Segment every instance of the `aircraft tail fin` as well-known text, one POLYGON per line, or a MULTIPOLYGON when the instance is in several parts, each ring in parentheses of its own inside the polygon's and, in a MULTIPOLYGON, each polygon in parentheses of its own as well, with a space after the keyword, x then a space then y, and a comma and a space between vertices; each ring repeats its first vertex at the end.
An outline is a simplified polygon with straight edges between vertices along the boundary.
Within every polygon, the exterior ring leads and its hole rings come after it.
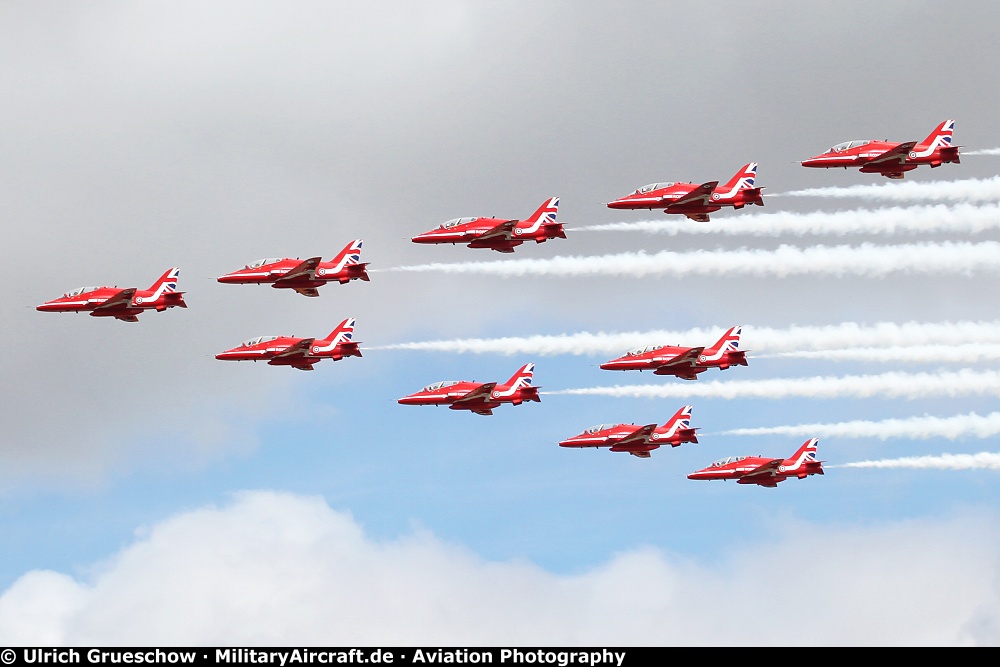
MULTIPOLYGON (((496 391, 505 393, 517 390, 527 390, 531 388, 535 363, 527 363, 515 372, 513 376, 505 383, 496 387, 496 391)), ((537 391, 529 393, 533 393, 537 395, 537 391)), ((539 400, 536 398, 530 400, 539 400)))
POLYGON ((331 261, 335 266, 337 271, 341 270, 345 267, 360 264, 361 252, 363 241, 362 239, 356 239, 349 242, 331 261))
POLYGON ((733 190, 744 190, 754 188, 755 178, 756 180, 757 163, 753 162, 745 165, 724 185, 719 189, 726 192, 733 190))
POLYGON ((692 406, 688 405, 682 407, 661 427, 654 430, 655 438, 676 438, 676 443, 671 442, 672 446, 677 446, 683 443, 698 443, 696 435, 697 429, 690 426, 691 422, 692 406))
POLYGON ((664 426, 664 433, 667 435, 672 435, 680 429, 690 429, 690 425, 692 406, 688 405, 680 408, 667 422, 664 426))
POLYGON ((955 120, 950 119, 942 122, 922 141, 911 149, 911 155, 929 154, 937 149, 942 149, 955 154, 957 159, 957 147, 953 150, 947 150, 952 148, 952 144, 955 120))
POLYGON ((179 274, 179 267, 172 267, 165 272, 148 290, 153 293, 150 298, 155 299, 162 295, 176 292, 179 274))
POLYGON ((738 325, 731 328, 711 347, 704 351, 704 355, 710 357, 716 356, 720 353, 729 352, 739 352, 740 339, 742 327, 738 325))
POLYGON ((339 343, 344 344, 351 342, 353 335, 356 319, 352 317, 344 320, 333 330, 327 338, 322 341, 325 344, 335 344, 339 343))
POLYGON ((559 197, 554 197, 547 200, 524 222, 530 225, 537 222, 544 224, 555 223, 558 211, 559 201, 559 197))
POLYGON ((822 462, 817 459, 817 450, 818 438, 810 438, 788 459, 783 462, 783 466, 786 472, 793 473, 797 471, 801 472, 811 468, 810 472, 818 474, 823 474, 822 467, 822 462))

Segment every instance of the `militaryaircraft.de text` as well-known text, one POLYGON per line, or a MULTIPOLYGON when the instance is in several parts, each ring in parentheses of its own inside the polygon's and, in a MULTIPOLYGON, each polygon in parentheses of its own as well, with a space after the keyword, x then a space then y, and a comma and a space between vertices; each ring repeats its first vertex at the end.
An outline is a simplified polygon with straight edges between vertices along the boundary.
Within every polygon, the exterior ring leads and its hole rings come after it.
POLYGON ((808 440, 789 458, 769 458, 758 456, 735 456, 719 460, 705 468, 687 475, 688 479, 697 480, 736 480, 738 484, 754 484, 766 487, 774 487, 779 483, 790 477, 802 479, 815 474, 823 475, 822 462, 816 459, 818 438, 808 440))
POLYGON ((493 415, 492 410, 505 403, 516 405, 529 401, 540 402, 538 388, 531 385, 534 367, 533 362, 523 365, 506 383, 465 381, 442 381, 426 386, 421 390, 398 399, 398 403, 405 405, 445 405, 454 410, 467 410, 482 415, 493 415))
POLYGON ((742 326, 731 327, 712 347, 688 347, 669 345, 652 345, 631 351, 620 357, 601 364, 600 368, 606 370, 651 370, 658 375, 673 375, 686 380, 696 380, 699 374, 711 368, 723 370, 735 365, 747 366, 746 351, 739 349, 742 326))
POLYGON ((554 197, 547 200, 527 220, 501 219, 489 217, 467 217, 450 220, 434 229, 411 238, 414 243, 426 244, 461 243, 471 248, 487 248, 504 253, 513 253, 515 247, 527 241, 541 243, 553 238, 566 238, 563 224, 555 222, 560 198, 554 197))
POLYGON ((183 292, 176 291, 179 273, 179 269, 175 267, 169 269, 147 290, 101 286, 82 287, 65 293, 63 296, 36 306, 36 310, 46 312, 88 312, 95 317, 110 317, 129 322, 138 322, 137 316, 147 310, 155 310, 161 312, 173 307, 188 308, 183 298, 183 292))
POLYGON ((248 340, 236 347, 216 355, 216 359, 236 361, 266 361, 269 365, 282 366, 290 366, 299 370, 312 371, 314 364, 324 359, 338 361, 347 356, 362 356, 358 342, 352 341, 355 322, 355 318, 349 318, 341 322, 325 339, 301 338, 290 336, 263 336, 248 340))
POLYGON ((700 184, 681 182, 666 182, 654 183, 641 187, 631 194, 608 203, 608 207, 614 209, 663 209, 666 214, 682 214, 693 220, 703 222, 709 221, 709 214, 717 211, 724 207, 742 208, 748 205, 763 206, 762 188, 754 187, 756 177, 757 163, 745 164, 726 184, 719 186, 719 181, 711 181, 700 184))
POLYGON ((920 165, 929 165, 933 168, 946 163, 960 163, 959 147, 952 144, 955 121, 950 119, 943 122, 921 142, 892 142, 885 140, 861 140, 847 141, 836 145, 821 154, 802 161, 802 166, 816 168, 859 168, 861 173, 878 173, 890 179, 903 179, 905 172, 915 169, 920 165))
POLYGON ((356 279, 370 281, 366 268, 369 264, 360 262, 362 243, 361 238, 352 241, 329 262, 323 262, 321 257, 314 257, 304 260, 289 258, 272 258, 262 259, 246 265, 244 268, 219 277, 217 282, 235 284, 262 284, 269 283, 275 288, 291 289, 305 296, 314 297, 319 296, 318 288, 330 282, 337 282, 344 284, 356 279))
POLYGON ((659 426, 655 423, 642 426, 634 424, 604 424, 592 427, 577 435, 560 442, 559 446, 572 448, 609 447, 611 452, 626 452, 639 458, 649 458, 651 451, 665 445, 676 447, 684 443, 697 443, 696 428, 691 428, 690 423, 692 406, 683 406, 664 425, 659 426))

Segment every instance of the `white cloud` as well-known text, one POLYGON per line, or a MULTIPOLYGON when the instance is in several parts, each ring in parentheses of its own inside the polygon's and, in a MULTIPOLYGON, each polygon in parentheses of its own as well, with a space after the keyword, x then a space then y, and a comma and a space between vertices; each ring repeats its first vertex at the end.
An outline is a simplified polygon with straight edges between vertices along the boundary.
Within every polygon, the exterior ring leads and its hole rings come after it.
POLYGON ((905 522, 867 528, 816 526, 782 521, 779 539, 729 552, 725 560, 708 564, 642 547, 620 554, 591 571, 573 575, 555 574, 523 561, 491 562, 420 530, 391 542, 372 541, 349 515, 330 508, 322 499, 269 492, 246 492, 225 508, 208 507, 167 518, 80 581, 48 570, 26 573, 0 597, 0 643, 8 645, 193 645, 529 645, 533 646, 656 645, 994 645, 1000 640, 998 536, 995 517, 968 517, 954 521, 905 522))

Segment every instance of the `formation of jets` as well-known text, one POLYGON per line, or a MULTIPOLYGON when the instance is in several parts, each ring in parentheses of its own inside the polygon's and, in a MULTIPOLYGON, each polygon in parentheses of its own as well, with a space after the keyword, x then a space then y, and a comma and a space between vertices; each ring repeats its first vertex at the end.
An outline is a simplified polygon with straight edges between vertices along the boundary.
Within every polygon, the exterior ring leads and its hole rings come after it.
MULTIPOLYGON (((959 147, 953 145, 954 120, 943 121, 922 141, 895 142, 872 140, 847 141, 800 163, 806 168, 857 168, 863 173, 877 173, 892 179, 902 179, 905 173, 925 164, 935 168, 946 163, 960 163, 959 147)), ((606 204, 611 209, 661 209, 667 214, 681 214, 695 221, 708 222, 710 214, 727 207, 763 206, 762 187, 755 187, 757 162, 745 164, 727 183, 654 182, 606 204)), ((273 288, 288 289, 308 297, 319 297, 319 288, 333 282, 369 281, 366 263, 361 262, 362 239, 352 240, 327 263, 321 257, 261 259, 217 278, 223 284, 270 284, 273 288)), ((417 244, 458 244, 508 253, 527 241, 538 243, 567 236, 562 222, 557 222, 559 199, 553 196, 525 220, 488 217, 455 218, 411 239, 417 244)), ((80 287, 35 307, 41 312, 88 312, 92 316, 137 322, 140 314, 148 310, 162 312, 174 307, 187 308, 182 292, 177 291, 179 268, 171 267, 146 290, 101 286, 80 287)), ((707 369, 748 365, 746 351, 740 348, 741 326, 733 326, 712 346, 648 345, 599 365, 602 370, 637 370, 694 381, 707 369)), ((325 358, 337 361, 350 356, 362 357, 359 343, 353 340, 355 318, 344 319, 327 337, 259 336, 215 355, 219 361, 256 361, 308 371, 325 358)), ((500 405, 540 401, 538 387, 532 386, 534 363, 526 363, 507 382, 439 381, 398 399, 401 405, 445 405, 450 409, 490 416, 500 405)), ((599 424, 558 443, 566 448, 604 448, 646 459, 657 448, 698 442, 695 428, 691 427, 692 406, 683 406, 664 424, 599 424)), ((788 459, 753 456, 727 457, 688 475, 691 480, 734 480, 738 483, 774 487, 783 480, 825 473, 817 457, 817 439, 811 438, 788 459)))

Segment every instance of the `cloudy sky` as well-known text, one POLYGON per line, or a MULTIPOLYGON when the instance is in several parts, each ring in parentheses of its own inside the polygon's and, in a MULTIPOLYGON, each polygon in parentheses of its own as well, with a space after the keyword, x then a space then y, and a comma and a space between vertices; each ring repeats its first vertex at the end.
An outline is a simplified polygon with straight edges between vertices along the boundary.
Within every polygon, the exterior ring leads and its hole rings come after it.
POLYGON ((228 644, 673 645, 677 644, 1000 645, 1000 317, 1000 131, 995 68, 1000 7, 991 2, 682 3, 442 2, 11 2, 0 5, 2 351, 0 355, 0 644, 228 644), (803 169, 798 162, 846 139, 918 140, 952 117, 963 163, 911 172, 902 184, 854 171, 803 169), (601 204, 651 182, 724 180, 754 160, 766 206, 718 213, 706 224, 647 211, 612 211, 601 204), (329 257, 358 237, 373 280, 327 286, 316 300, 264 287, 221 285, 214 278, 261 257, 329 257), (417 246, 409 238, 458 216, 525 217, 554 195, 569 236, 505 255, 457 246, 417 246), (175 265, 190 308, 143 314, 136 324, 34 310, 34 306, 80 285, 147 286, 175 265), (631 347, 664 343, 707 345, 739 323, 750 366, 706 373, 696 383, 596 368, 631 347), (355 317, 364 357, 319 363, 313 372, 215 360, 214 354, 258 335, 323 336, 345 317, 355 317), (530 360, 543 402, 499 408, 491 418, 395 401, 438 379, 502 380, 530 360), (603 450, 566 450, 555 443, 599 422, 660 423, 689 403, 701 441, 640 459, 603 450), (770 489, 686 480, 686 474, 728 455, 786 456, 815 435, 828 473, 770 489))

